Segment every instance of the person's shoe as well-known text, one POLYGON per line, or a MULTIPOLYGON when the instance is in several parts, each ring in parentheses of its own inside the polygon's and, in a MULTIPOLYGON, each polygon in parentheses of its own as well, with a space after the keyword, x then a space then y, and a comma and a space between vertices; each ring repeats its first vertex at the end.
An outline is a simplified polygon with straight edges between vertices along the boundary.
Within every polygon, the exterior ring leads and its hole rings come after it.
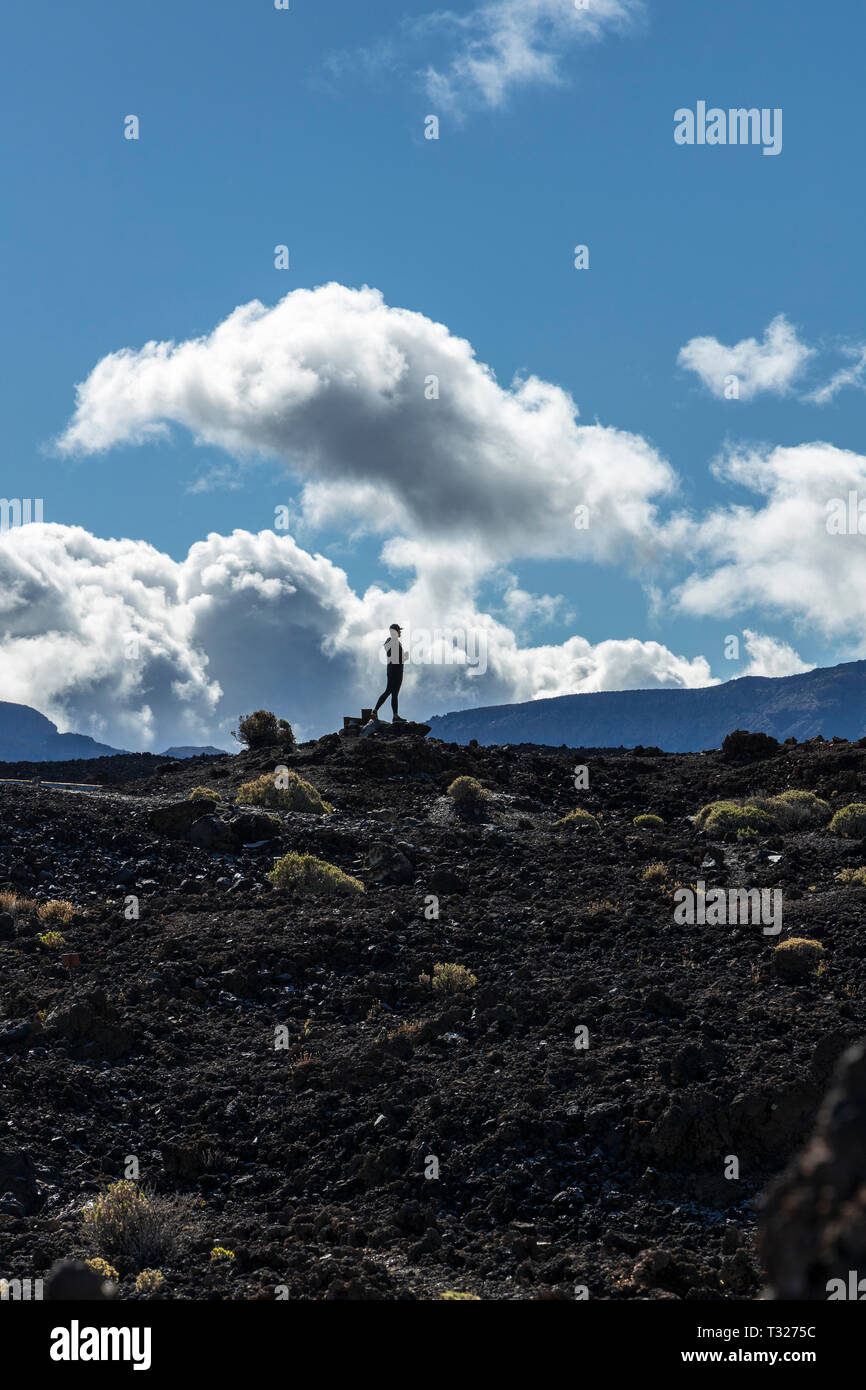
POLYGON ((362 729, 369 729, 376 726, 381 722, 375 713, 366 723, 362 725, 362 729))
POLYGON ((394 715, 392 719, 392 723, 403 723, 408 722, 406 719, 398 715, 394 715))

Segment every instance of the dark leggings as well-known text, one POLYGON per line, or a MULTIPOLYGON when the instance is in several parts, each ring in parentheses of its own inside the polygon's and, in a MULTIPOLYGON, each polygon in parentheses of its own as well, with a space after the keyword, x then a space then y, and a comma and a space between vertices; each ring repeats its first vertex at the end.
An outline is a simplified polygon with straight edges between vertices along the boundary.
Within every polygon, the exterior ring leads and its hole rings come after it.
POLYGON ((374 708, 375 715, 386 700, 390 696, 393 716, 398 715, 398 698, 403 676, 402 667, 389 665, 386 688, 379 698, 374 708))

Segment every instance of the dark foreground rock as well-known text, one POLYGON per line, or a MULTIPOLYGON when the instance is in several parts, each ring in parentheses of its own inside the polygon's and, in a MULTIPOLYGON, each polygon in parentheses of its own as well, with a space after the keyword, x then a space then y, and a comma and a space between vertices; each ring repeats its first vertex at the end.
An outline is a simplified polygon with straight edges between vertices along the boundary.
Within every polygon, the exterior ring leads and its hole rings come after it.
POLYGON ((81 1260, 63 1260, 57 1262, 50 1272, 46 1286, 45 1295, 48 1300, 57 1301, 101 1301, 110 1299, 113 1295, 113 1284, 81 1260))
POLYGON ((846 1053, 834 1084, 822 1108, 814 1134, 798 1159, 769 1191, 763 1213, 760 1247, 768 1277, 770 1296, 781 1299, 866 1299, 866 1046, 861 1044, 846 1053))
POLYGON ((837 1272, 863 1265, 862 1144, 844 1117, 861 1113, 862 1062, 822 1121, 820 1157, 790 1171, 788 1194, 766 1217, 766 1270, 756 1244, 756 1202, 807 1144, 840 1055, 866 1033, 866 888, 839 875, 866 864, 866 845, 819 828, 748 839, 696 831, 693 816, 707 800, 812 790, 835 808, 866 799, 866 748, 840 742, 785 745, 759 761, 696 755, 458 746, 429 737, 333 736, 289 750, 276 745, 219 760, 142 765, 142 778, 81 795, 13 785, 0 787, 0 1120, 0 1277, 45 1278, 56 1260, 85 1260, 97 1253, 80 1209, 130 1170, 165 1205, 158 1220, 174 1236, 157 1261, 164 1283, 150 1295, 135 1290, 136 1259, 115 1257, 117 1296, 210 1299, 399 1300, 466 1293, 487 1299, 572 1299, 579 1285, 594 1299, 751 1299, 790 1276, 811 1297, 837 1272), (765 936, 759 924, 689 925, 674 920, 674 891, 696 883, 782 891, 782 933, 765 936), (236 804, 239 786, 285 764, 315 785, 334 813, 259 812, 236 804), (290 852, 324 859, 365 889, 319 900, 276 888, 268 874, 290 852), (477 821, 458 815, 446 789, 462 775, 476 778, 488 793, 477 821), (776 967, 776 945, 793 937, 820 944, 798 952, 798 970, 776 967), (556 824, 577 805, 596 817, 590 834, 556 824), (199 784, 219 795, 206 804, 187 799, 199 784), (575 767, 587 767, 590 786, 575 792, 575 767))
POLYGON ((721 754, 723 761, 759 761, 775 755, 779 749, 779 743, 776 738, 762 732, 754 732, 738 729, 727 735, 722 742, 721 754))
POLYGON ((395 724, 382 719, 359 726, 351 725, 341 732, 341 737, 366 739, 371 738, 378 740, 396 740, 408 738, 425 738, 430 731, 430 725, 409 721, 395 724))
POLYGON ((215 809, 217 804, 214 800, 194 799, 157 807, 149 813, 148 822, 152 829, 161 834, 183 838, 189 834, 193 825, 199 820, 210 815, 215 809))
POLYGON ((38 1209, 40 1202, 36 1171, 31 1155, 27 1151, 3 1149, 0 1153, 0 1211, 14 1215, 29 1215, 38 1209))

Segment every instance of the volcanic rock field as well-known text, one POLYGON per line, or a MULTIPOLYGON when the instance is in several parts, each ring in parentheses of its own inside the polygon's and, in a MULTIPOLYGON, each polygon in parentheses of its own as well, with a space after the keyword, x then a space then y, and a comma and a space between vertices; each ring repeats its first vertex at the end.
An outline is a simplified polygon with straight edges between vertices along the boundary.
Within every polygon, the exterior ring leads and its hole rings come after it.
MULTIPOLYGON (((157 1295, 177 1299, 606 1299, 750 1299, 774 1294, 761 1227, 765 1195, 791 1183, 842 1053, 864 1036, 866 888, 838 876, 866 864, 866 843, 819 828, 741 837, 695 829, 692 818, 709 801, 808 789, 838 808, 866 798, 866 743, 816 740, 742 755, 452 745, 408 733, 406 737, 342 738, 176 762, 138 754, 60 764, 0 765, 0 776, 98 783, 83 792, 9 782, 0 786, 0 1278, 46 1278, 56 1261, 98 1255, 83 1209, 131 1171, 161 1205, 177 1235, 157 1295), (781 888, 783 931, 770 937, 757 925, 677 925, 672 892, 701 880, 711 887, 781 888), (329 814, 260 810, 234 803, 239 785, 284 765, 308 780, 335 809, 329 814), (352 897, 318 898, 275 887, 267 875, 288 851, 317 855, 365 885, 352 897), (800 972, 779 969, 778 944, 795 936, 821 944, 820 965, 800 972), (446 791, 458 775, 476 777, 489 793, 480 812, 460 810, 446 791), (436 963, 463 965, 476 983, 452 994, 431 987, 436 963), (50 937, 38 907, 62 899, 79 910, 50 937), (585 830, 555 822, 579 805, 598 819, 585 830), (202 784, 221 798, 194 811, 188 792, 202 784), (574 790, 577 766, 588 768, 589 788, 574 790), (645 812, 662 817, 663 826, 635 827, 645 812)), ((136 1259, 115 1257, 116 1297, 138 1300, 136 1259)))

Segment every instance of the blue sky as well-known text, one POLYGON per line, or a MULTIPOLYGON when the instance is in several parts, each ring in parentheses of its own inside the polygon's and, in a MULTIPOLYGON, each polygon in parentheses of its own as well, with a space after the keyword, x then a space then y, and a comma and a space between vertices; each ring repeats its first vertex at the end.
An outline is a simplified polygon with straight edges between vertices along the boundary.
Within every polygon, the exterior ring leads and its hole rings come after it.
MULTIPOLYGON (((524 546, 490 515, 491 544, 466 578, 454 611, 493 616, 487 677, 472 684, 417 677, 416 713, 618 684, 698 684, 751 670, 778 673, 864 654, 866 635, 838 598, 860 585, 860 538, 814 539, 807 522, 859 474, 864 397, 859 377, 812 401, 864 344, 861 53, 866 17, 856 3, 715 6, 700 0, 594 0, 599 35, 575 27, 572 0, 497 0, 452 5, 452 20, 431 20, 431 4, 295 0, 282 12, 264 0, 128 7, 92 0, 83 11, 18 7, 3 23, 3 185, 5 495, 42 498, 52 541, 6 532, 6 674, 0 698, 27 700, 64 723, 137 746, 183 736, 220 739, 238 705, 279 699, 319 733, 310 681, 333 689, 320 717, 330 727, 347 686, 360 696, 377 675, 372 656, 389 599, 399 615, 413 571, 387 564, 382 546, 394 539, 446 557, 448 538, 432 494, 391 527, 370 520, 371 497, 349 509, 305 504, 302 488, 317 480, 315 421, 264 457, 258 432, 226 448, 230 399, 215 403, 205 427, 186 398, 161 415, 165 382, 145 405, 148 422, 169 421, 170 436, 142 441, 90 375, 109 354, 208 336, 239 306, 325 285, 376 288, 391 310, 410 310, 467 342, 507 394, 515 378, 536 377, 572 397, 580 423, 640 437, 672 472, 644 530, 660 534, 675 513, 690 521, 649 539, 664 565, 643 564, 638 520, 594 549, 567 549, 560 536, 524 546), (123 584, 96 541, 148 543, 161 558, 147 583, 169 593, 196 542, 272 528, 274 506, 292 500, 297 545, 345 573, 351 603, 330 571, 324 609, 299 611, 297 562, 247 555, 228 588, 259 589, 266 612, 209 613, 226 642, 205 646, 199 611, 172 612, 170 641, 156 650, 153 611, 123 584), (673 141, 674 110, 697 104, 783 110, 783 148, 680 146, 673 141), (593 647, 610 640, 659 643, 676 661, 623 651, 574 667, 562 645, 578 635, 593 647), (778 349, 767 347, 774 384, 757 385, 745 339, 760 342, 780 314, 791 332, 778 349), (119 628, 149 630, 151 661, 135 669, 112 654, 119 628), (509 80, 490 40, 505 24, 521 44, 521 71, 509 80), (719 371, 742 361, 742 398, 718 398, 719 371), (470 76, 473 56, 504 82, 492 98, 470 76), (103 607, 87 608, 101 563, 114 570, 103 607), (274 633, 291 632, 296 656, 270 660, 274 633), (96 546, 83 566, 68 528, 82 528, 96 546), (746 633, 740 661, 725 660, 724 635, 746 633), (746 451, 753 460, 714 476, 713 461, 746 451), (749 511, 734 553, 719 535, 742 522, 737 506, 749 511), (803 589, 822 598, 805 601, 785 566, 798 556, 803 589), (590 269, 574 270, 575 244, 589 246, 590 269), (140 140, 123 139, 127 114, 140 117, 140 140), (289 245, 290 269, 274 269, 275 245, 289 245), (440 117, 439 140, 423 138, 428 113, 440 117), (509 586, 539 600, 501 605, 509 586), (518 644, 497 664, 505 629, 518 644), (92 384, 76 418, 75 386, 92 384), (803 462, 800 493, 785 490, 803 462), (245 689, 238 666, 261 675, 245 689), (763 491, 746 485, 763 468, 763 491)), ((397 511, 417 475, 437 468, 407 416, 392 421, 407 477, 384 481, 367 457, 352 475, 352 404, 328 487, 367 486, 397 511)), ((416 627, 441 583, 436 565, 405 608, 416 627)), ((477 417, 455 426, 469 474, 477 417)), ((470 534, 455 528, 455 545, 486 548, 482 514, 470 534)), ((455 621, 447 605, 427 615, 431 628, 455 621)), ((321 323, 339 337, 339 308, 328 307, 321 323)), ((542 467, 535 482, 541 508, 552 478, 542 467)), ((132 589, 143 579, 124 550, 132 589)), ((532 480, 532 459, 509 464, 532 480)))

